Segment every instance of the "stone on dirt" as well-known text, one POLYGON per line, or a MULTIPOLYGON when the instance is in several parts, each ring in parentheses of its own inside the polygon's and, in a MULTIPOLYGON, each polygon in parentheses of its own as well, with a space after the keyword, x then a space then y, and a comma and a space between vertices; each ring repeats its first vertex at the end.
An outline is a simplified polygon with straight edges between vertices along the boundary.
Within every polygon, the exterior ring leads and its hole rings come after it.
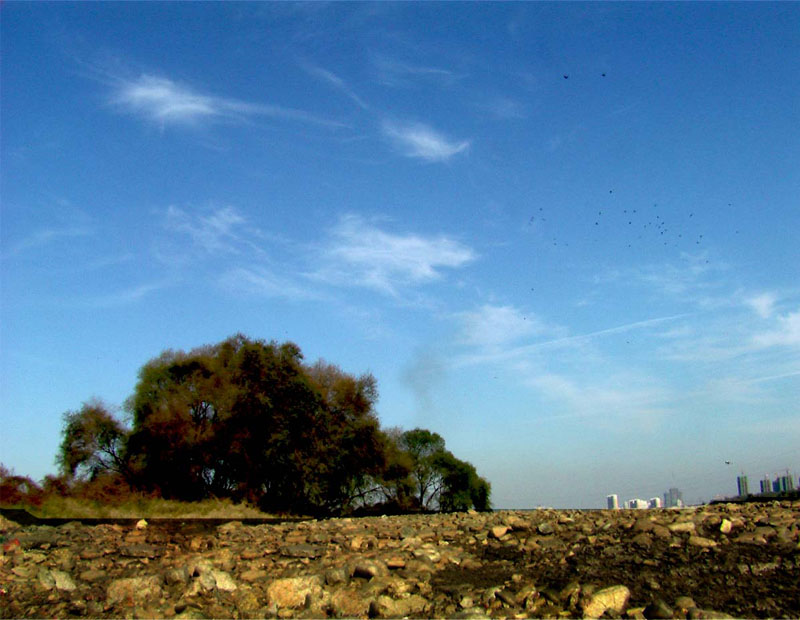
POLYGON ((608 511, 553 510, 478 512, 336 519, 254 525, 232 522, 221 525, 190 522, 169 525, 154 520, 146 528, 70 523, 57 527, 0 522, 0 617, 101 617, 378 618, 623 617, 631 619, 745 617, 797 617, 800 612, 800 501, 752 505, 718 505, 678 510, 608 511))

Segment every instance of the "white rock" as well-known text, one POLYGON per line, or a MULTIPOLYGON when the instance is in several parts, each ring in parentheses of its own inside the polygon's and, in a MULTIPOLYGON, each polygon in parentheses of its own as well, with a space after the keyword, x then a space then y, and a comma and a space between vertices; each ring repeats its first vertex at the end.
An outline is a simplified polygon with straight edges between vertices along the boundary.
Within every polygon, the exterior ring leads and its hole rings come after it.
POLYGON ((630 591, 625 585, 618 585, 596 591, 583 606, 584 618, 598 618, 609 610, 616 614, 621 614, 624 610, 630 598, 630 591))
POLYGON ((277 579, 270 584, 267 589, 267 597, 270 604, 275 604, 280 608, 299 608, 304 606, 307 596, 317 597, 322 594, 321 579, 319 576, 308 576, 277 579))
POLYGON ((683 522, 679 522, 673 523, 668 525, 668 529, 673 533, 678 532, 694 532, 696 527, 694 522, 690 521, 685 521, 683 522))
POLYGON ((212 573, 215 580, 217 589, 225 591, 233 591, 237 589, 237 585, 230 575, 230 574, 224 571, 215 569, 212 573))
POLYGON ((66 572, 59 570, 52 570, 51 573, 53 577, 56 589, 64 591, 71 591, 76 589, 77 587, 71 576, 66 572))

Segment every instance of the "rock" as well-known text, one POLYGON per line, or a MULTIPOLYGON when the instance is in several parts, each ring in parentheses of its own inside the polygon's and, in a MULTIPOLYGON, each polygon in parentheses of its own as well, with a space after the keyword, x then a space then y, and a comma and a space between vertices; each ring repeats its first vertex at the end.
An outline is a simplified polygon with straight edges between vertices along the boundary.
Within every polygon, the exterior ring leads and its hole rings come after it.
POLYGON ((22 551, 21 541, 16 537, 9 540, 3 542, 2 547, 3 554, 8 555, 14 554, 22 551))
POLYGON ((706 610, 695 608, 691 608, 686 616, 691 620, 720 620, 733 618, 734 617, 724 613, 711 610, 706 610))
POLYGON ((501 589, 495 592, 495 598, 497 599, 506 605, 511 606, 517 606, 516 598, 513 593, 505 589, 501 589))
POLYGON ((688 540, 689 545, 703 548, 707 548, 716 547, 717 543, 710 539, 695 535, 691 535, 688 540))
POLYGON ((365 597, 363 592, 358 588, 352 586, 348 586, 337 590, 331 595, 330 605, 332 610, 337 617, 352 618, 359 617, 367 616, 372 602, 369 598, 365 597))
POLYGON ((643 611, 643 616, 649 620, 667 620, 673 618, 673 610, 661 599, 657 599, 646 606, 643 611))
POLYGON ((153 575, 148 576, 117 579, 109 583, 106 593, 107 602, 110 604, 122 603, 128 605, 142 604, 148 601, 158 599, 162 594, 162 580, 159 576, 153 575))
POLYGON ((547 522, 542 522, 537 527, 537 532, 542 535, 550 535, 554 533, 554 527, 551 523, 547 522))
POLYGON ((405 598, 395 599, 385 595, 381 595, 376 600, 371 602, 368 612, 370 617, 391 618, 417 617, 424 612, 429 603, 425 598, 419 595, 411 595, 405 598))
POLYGON ((325 575, 325 583, 328 585, 333 585, 347 583, 349 576, 348 571, 341 567, 336 567, 326 570, 325 575))
POLYGON ((217 527, 217 531, 219 534, 229 536, 240 532, 244 526, 241 521, 232 521, 221 525, 217 527))
POLYGON ((267 614, 261 612, 262 606, 256 593, 250 588, 240 588, 234 596, 235 603, 240 617, 247 618, 254 618, 263 617, 267 614))
POLYGON ((52 570, 51 573, 53 577, 55 588, 64 591, 71 591, 76 590, 77 586, 71 576, 67 572, 59 570, 52 570))
POLYGON ((372 579, 373 577, 386 575, 388 572, 386 565, 381 561, 373 559, 363 559, 355 561, 350 570, 350 575, 353 577, 358 577, 368 579, 372 579))
POLYGON ((305 605, 307 597, 319 597, 322 593, 322 580, 317 575, 276 579, 267 587, 267 599, 269 604, 275 605, 279 608, 299 608, 305 605))
POLYGON ((40 585, 47 590, 52 590, 56 584, 55 579, 51 571, 45 568, 40 568, 37 574, 37 578, 40 585))
POLYGON ((92 582, 99 581, 107 577, 107 571, 103 570, 96 570, 90 569, 80 573, 79 578, 83 581, 92 582))
POLYGON ((137 530, 143 530, 147 528, 148 524, 148 522, 144 519, 140 519, 136 524, 135 526, 137 530))
POLYGON ((304 558, 317 558, 320 554, 318 547, 310 544, 300 543, 302 544, 289 545, 281 548, 281 554, 287 557, 304 558))
POLYGON ((14 531, 21 544, 0 555, 0 606, 5 617, 237 617, 241 618, 426 617, 568 617, 599 615, 643 620, 672 617, 794 617, 793 593, 799 575, 800 502, 757 506, 716 505, 678 511, 575 511, 542 509, 522 515, 516 512, 434 514, 254 525, 233 523, 216 526, 153 522, 144 530, 114 525, 25 526, 14 531), (705 593, 701 610, 688 598, 673 602, 680 589, 705 593))
POLYGON ((225 571, 214 569, 211 573, 215 581, 216 588, 225 591, 233 591, 237 589, 237 585, 230 575, 225 571))
POLYGON ((189 580, 190 575, 187 566, 180 566, 167 569, 164 574, 166 583, 169 585, 178 584, 186 584, 189 580))
POLYGON ((682 521, 680 522, 672 523, 667 526, 670 531, 674 533, 679 533, 694 532, 696 528, 695 522, 691 521, 682 521))
POLYGON ((509 531, 509 527, 504 525, 498 525, 491 528, 491 534, 493 538, 497 539, 501 539, 509 531))
POLYGON ((690 609, 695 608, 696 604, 692 598, 688 596, 679 596, 675 601, 675 607, 681 610, 685 613, 690 609))
POLYGON ((16 566, 10 570, 13 574, 24 579, 28 579, 38 572, 37 566, 30 564, 26 565, 16 566))
POLYGON ((201 610, 194 607, 186 607, 184 610, 177 614, 176 614, 175 618, 182 620, 206 620, 207 617, 201 610))
POLYGON ((631 541, 636 546, 644 548, 649 548, 652 544, 653 540, 648 533, 642 532, 633 537, 631 541))
POLYGON ((393 570, 405 568, 406 564, 405 559, 401 556, 397 555, 393 555, 386 558, 385 562, 388 569, 393 570))
POLYGON ((583 609, 583 618, 600 618, 606 611, 610 611, 615 614, 620 614, 624 611, 630 597, 630 590, 625 585, 617 585, 597 591, 593 594, 584 602, 583 609))
POLYGON ((721 521, 720 528, 719 527, 720 532, 726 535, 730 533, 732 530, 733 525, 731 521, 725 518, 721 521))
POLYGON ((240 580, 250 583, 261 581, 267 579, 267 571, 258 569, 253 569, 242 572, 239 576, 240 580))
POLYGON ((160 550, 153 545, 142 543, 135 543, 133 544, 123 545, 118 552, 124 557, 147 558, 154 558, 161 555, 160 550))
POLYGON ((733 539, 735 543, 756 544, 760 544, 762 545, 767 544, 767 539, 763 536, 754 532, 743 532, 737 536, 733 539))

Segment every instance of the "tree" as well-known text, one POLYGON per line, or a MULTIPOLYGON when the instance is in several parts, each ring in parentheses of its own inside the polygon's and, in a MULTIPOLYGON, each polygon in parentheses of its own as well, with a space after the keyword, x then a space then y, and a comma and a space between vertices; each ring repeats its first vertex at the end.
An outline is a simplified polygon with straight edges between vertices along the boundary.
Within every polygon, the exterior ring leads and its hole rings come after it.
POLYGON ((65 413, 63 439, 57 459, 70 491, 112 498, 131 491, 183 500, 199 500, 212 496, 251 501, 269 512, 289 512, 324 515, 348 512, 373 504, 395 511, 488 507, 489 487, 470 466, 446 451, 443 437, 424 429, 382 431, 374 408, 378 399, 377 380, 369 373, 356 376, 322 360, 307 366, 299 347, 293 343, 264 342, 236 335, 222 342, 185 352, 167 350, 141 367, 136 388, 125 404, 131 417, 131 429, 124 427, 101 402, 88 402, 78 411, 65 413))
POLYGON ((419 508, 426 510, 434 508, 437 501, 441 485, 441 473, 436 464, 437 457, 445 450, 445 441, 441 436, 428 430, 418 428, 404 432, 400 437, 400 446, 410 457, 412 465, 411 472, 415 484, 416 498, 419 508))
POLYGON ((458 459, 445 448, 445 441, 441 436, 428 430, 417 428, 400 434, 398 444, 411 462, 410 472, 416 494, 416 503, 419 508, 425 510, 437 509, 445 511, 466 510, 472 508, 483 510, 490 510, 490 484, 480 477, 472 464, 458 459))
POLYGON ((157 488, 166 496, 194 500, 212 494, 257 502, 266 510, 326 513, 341 511, 361 492, 366 478, 384 468, 383 447, 378 421, 373 409, 378 394, 376 380, 370 375, 352 376, 333 365, 322 362, 306 367, 299 347, 291 343, 252 341, 238 334, 222 343, 187 353, 168 351, 144 366, 134 395, 129 402, 135 425, 128 444, 128 456, 138 483, 145 488, 157 488))
POLYGON ((111 414, 103 403, 97 400, 86 402, 79 411, 69 411, 64 414, 63 438, 56 459, 57 464, 62 472, 70 478, 92 479, 104 472, 114 472, 127 476, 127 468, 124 456, 124 449, 128 434, 127 429, 111 414))
POLYGON ((483 511, 489 510, 491 506, 489 501, 490 491, 490 484, 478 475, 474 466, 453 456, 449 451, 443 451, 435 456, 435 467, 440 473, 442 481, 439 497, 439 506, 441 511, 463 511, 472 508, 483 511))

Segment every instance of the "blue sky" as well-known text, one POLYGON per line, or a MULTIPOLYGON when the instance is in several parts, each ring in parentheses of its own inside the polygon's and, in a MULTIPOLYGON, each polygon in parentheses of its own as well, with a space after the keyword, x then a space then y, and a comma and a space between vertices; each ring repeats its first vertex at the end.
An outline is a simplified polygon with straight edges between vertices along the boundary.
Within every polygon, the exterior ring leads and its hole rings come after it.
POLYGON ((2 176, 0 362, 0 461, 35 479, 53 471, 63 414, 94 396, 120 408, 135 386, 138 368, 167 348, 187 350, 241 332, 255 338, 295 341, 310 362, 322 357, 353 373, 375 373, 381 394, 378 410, 383 426, 426 427, 443 434, 450 449, 490 480, 496 507, 601 507, 608 493, 648 499, 678 485, 690 502, 735 492, 740 470, 756 480, 788 468, 800 475, 800 67, 800 5, 796 3, 557 4, 5 3, 2 8, 2 176))

